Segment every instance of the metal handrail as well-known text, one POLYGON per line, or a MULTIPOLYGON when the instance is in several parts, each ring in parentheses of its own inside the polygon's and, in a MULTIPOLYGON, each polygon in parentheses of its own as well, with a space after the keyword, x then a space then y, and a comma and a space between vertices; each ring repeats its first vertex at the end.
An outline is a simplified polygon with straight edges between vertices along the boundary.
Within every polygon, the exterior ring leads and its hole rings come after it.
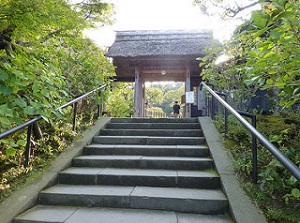
POLYGON ((227 103, 216 93, 208 86, 203 82, 199 83, 201 85, 207 89, 211 95, 215 98, 233 115, 253 134, 255 135, 255 136, 260 142, 263 145, 269 150, 284 167, 288 169, 293 176, 300 182, 300 168, 295 165, 291 160, 276 147, 264 136, 258 131, 246 120, 240 115, 238 111, 237 111, 233 108, 227 103))
MULTIPOLYGON (((39 114, 36 118, 30 119, 30 120, 10 129, 0 134, 0 140, 9 136, 27 127, 28 127, 27 134, 27 139, 25 155, 25 167, 28 166, 29 162, 30 153, 31 147, 30 139, 32 134, 33 126, 33 125, 39 121, 44 118, 40 115, 39 114)), ((60 110, 69 106, 75 105, 74 106, 73 127, 73 131, 75 131, 76 127, 76 123, 77 105, 78 101, 79 101, 87 97, 95 92, 100 90, 106 87, 108 85, 106 84, 103 85, 81 96, 76 98, 57 108, 56 110, 60 110)), ((98 106, 98 115, 100 115, 100 109, 98 106)))
POLYGON ((93 93, 106 87, 108 85, 106 84, 104 85, 103 85, 83 95, 74 99, 69 102, 68 102, 65 104, 57 108, 57 110, 59 110, 68 106, 72 105, 77 102, 83 99, 84 98, 85 98, 93 93))
POLYGON ((9 136, 20 130, 21 130, 41 120, 42 118, 42 116, 39 116, 35 118, 23 123, 23 124, 17 126, 4 132, 0 134, 0 140, 9 136))

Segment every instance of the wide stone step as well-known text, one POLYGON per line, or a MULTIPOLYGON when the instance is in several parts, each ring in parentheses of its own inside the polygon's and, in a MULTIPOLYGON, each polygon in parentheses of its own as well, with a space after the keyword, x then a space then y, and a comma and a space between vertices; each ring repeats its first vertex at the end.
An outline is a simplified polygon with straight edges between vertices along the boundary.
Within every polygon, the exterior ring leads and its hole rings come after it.
POLYGON ((107 144, 123 144, 130 145, 128 144, 139 145, 200 145, 205 143, 205 138, 203 137, 171 137, 139 136, 134 136, 136 137, 128 136, 96 136, 92 139, 94 143, 107 144))
POLYGON ((147 118, 112 118, 111 121, 111 123, 199 123, 198 118, 182 118, 178 119, 172 118, 155 118, 151 119, 147 118))
POLYGON ((206 170, 214 168, 213 160, 209 158, 204 158, 198 157, 200 158, 184 157, 158 157, 152 156, 154 157, 146 156, 119 156, 115 155, 109 156, 104 156, 90 155, 88 156, 81 156, 74 158, 72 162, 73 166, 78 167, 91 167, 122 168, 145 169, 160 169, 179 170, 177 169, 184 170, 206 170))
POLYGON ((131 169, 103 168, 87 168, 81 167, 79 168, 73 167, 62 171, 59 175, 59 183, 64 184, 87 185, 112 185, 133 186, 178 187, 210 189, 216 189, 220 188, 220 177, 214 172, 194 171, 172 170, 163 170, 131 169))
POLYGON ((59 206, 60 207, 52 206, 39 205, 15 218, 14 223, 52 223, 97 223, 101 222, 106 223, 177 223, 230 223, 232 222, 228 216, 222 215, 211 215, 189 214, 167 211, 162 211, 139 209, 123 209, 83 207, 79 207, 59 206))
POLYGON ((74 206, 100 207, 121 208, 130 208, 143 209, 162 210, 179 212, 203 214, 223 214, 228 211, 228 202, 224 194, 219 190, 200 189, 170 188, 157 187, 127 186, 101 186, 79 185, 65 185, 59 184, 41 192, 39 198, 40 204, 45 205, 74 206))
POLYGON ((200 127, 199 123, 179 123, 181 124, 175 123, 107 123, 106 126, 107 129, 199 129, 200 127))
POLYGON ((103 129, 101 130, 100 131, 100 135, 105 136, 153 136, 180 137, 198 137, 203 136, 202 131, 199 129, 179 129, 181 130, 175 129, 103 129))
POLYGON ((142 145, 144 146, 138 145, 108 145, 96 144, 92 144, 85 147, 83 151, 84 155, 132 155, 155 156, 166 156, 181 157, 179 156, 188 157, 207 157, 209 154, 208 146, 204 145, 179 145, 181 146, 175 145, 142 145))

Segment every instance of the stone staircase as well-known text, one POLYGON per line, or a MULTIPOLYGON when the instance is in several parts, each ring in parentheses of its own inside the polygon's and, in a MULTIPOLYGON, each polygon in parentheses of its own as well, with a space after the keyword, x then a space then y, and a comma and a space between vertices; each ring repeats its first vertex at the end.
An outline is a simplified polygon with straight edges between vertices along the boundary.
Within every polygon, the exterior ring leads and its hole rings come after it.
POLYGON ((94 223, 98 222, 113 223, 121 222, 128 223, 148 222, 161 223, 219 223, 232 222, 229 213, 229 203, 221 188, 220 178, 214 168, 214 163, 210 156, 198 119, 131 119, 127 118, 119 119, 114 118, 100 131, 100 135, 95 136, 92 143, 84 148, 83 154, 73 159, 72 166, 59 173, 57 184, 40 192, 38 205, 18 216, 14 219, 15 223, 41 222, 70 223, 94 223))

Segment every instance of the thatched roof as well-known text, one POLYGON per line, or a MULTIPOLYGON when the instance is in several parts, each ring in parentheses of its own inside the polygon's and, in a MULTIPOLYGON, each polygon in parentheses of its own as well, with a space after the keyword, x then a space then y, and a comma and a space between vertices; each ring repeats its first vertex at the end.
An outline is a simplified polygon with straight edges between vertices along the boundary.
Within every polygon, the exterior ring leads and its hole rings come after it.
POLYGON ((213 40, 212 33, 210 30, 164 30, 160 31, 148 30, 140 30, 136 31, 119 31, 116 33, 116 37, 115 41, 106 54, 106 56, 114 58, 115 57, 136 57, 159 56, 189 56, 194 55, 201 56, 205 54, 203 51, 207 46, 211 45, 213 40))

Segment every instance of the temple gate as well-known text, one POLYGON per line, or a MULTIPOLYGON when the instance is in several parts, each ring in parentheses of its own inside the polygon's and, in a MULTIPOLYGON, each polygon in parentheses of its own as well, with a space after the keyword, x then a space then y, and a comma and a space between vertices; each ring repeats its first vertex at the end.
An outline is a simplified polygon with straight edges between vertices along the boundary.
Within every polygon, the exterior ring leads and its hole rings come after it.
MULTIPOLYGON (((195 92, 197 97, 198 87, 201 81, 199 61, 195 60, 206 55, 204 49, 212 44, 213 41, 212 32, 208 30, 167 30, 162 31, 156 30, 139 30, 137 31, 118 31, 114 42, 105 55, 112 58, 116 73, 116 81, 129 82, 135 82, 135 93, 134 100, 135 109, 134 113, 135 117, 144 117, 145 113, 145 82, 175 81, 185 82, 185 92, 195 92)), ((186 103, 184 96, 182 103, 184 117, 195 117, 200 116, 196 100, 192 103, 186 103)))

